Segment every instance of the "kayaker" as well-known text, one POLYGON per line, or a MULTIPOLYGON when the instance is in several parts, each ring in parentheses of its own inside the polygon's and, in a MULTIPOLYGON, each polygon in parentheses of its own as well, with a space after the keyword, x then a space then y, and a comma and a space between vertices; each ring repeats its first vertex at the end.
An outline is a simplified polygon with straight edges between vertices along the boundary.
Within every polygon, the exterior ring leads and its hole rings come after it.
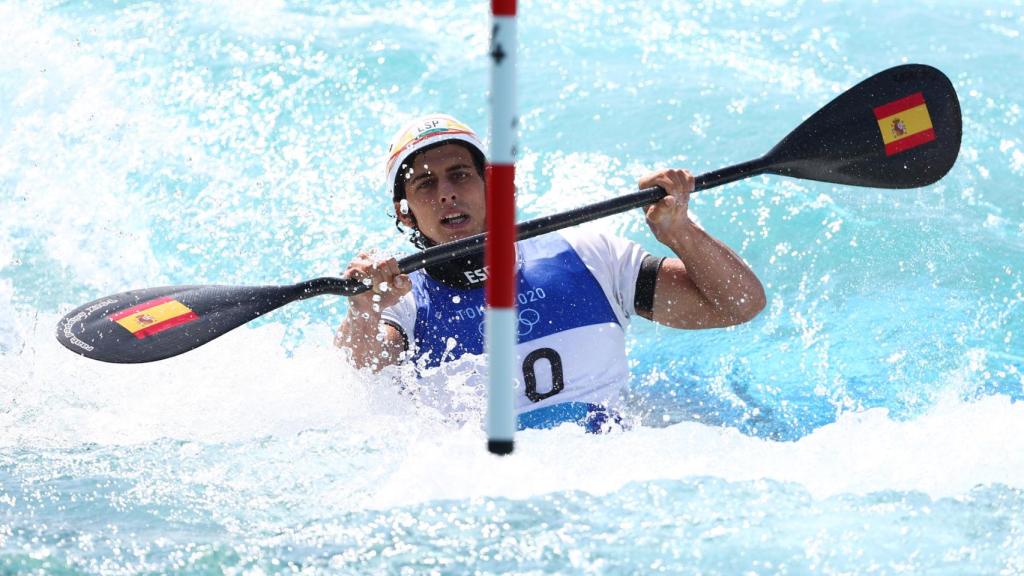
MULTIPOLYGON (((522 368, 517 403, 520 427, 545 427, 573 420, 596 432, 612 417, 621 388, 629 379, 624 332, 634 314, 673 328, 698 329, 726 327, 749 321, 765 307, 764 289, 755 274, 735 252, 697 226, 688 215, 689 198, 695 180, 688 170, 666 169, 639 178, 640 189, 661 185, 669 195, 645 209, 647 223, 656 238, 676 255, 675 259, 655 257, 631 240, 578 227, 517 242, 519 338, 518 353, 522 368)), ((404 361, 414 361, 420 372, 465 355, 483 353, 484 289, 487 274, 482 255, 402 275, 394 258, 379 259, 361 252, 349 265, 343 276, 369 282, 374 289, 350 298, 348 313, 336 335, 336 345, 349 350, 355 367, 377 370, 404 361)), ((485 232, 485 153, 479 138, 469 127, 448 115, 432 114, 414 120, 397 133, 388 150, 386 173, 398 225, 420 249, 485 232)))

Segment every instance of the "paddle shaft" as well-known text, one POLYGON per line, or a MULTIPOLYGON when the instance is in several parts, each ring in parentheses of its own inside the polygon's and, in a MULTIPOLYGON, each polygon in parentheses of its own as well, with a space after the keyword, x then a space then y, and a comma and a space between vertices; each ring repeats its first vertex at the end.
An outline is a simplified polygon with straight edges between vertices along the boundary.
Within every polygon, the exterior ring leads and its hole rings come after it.
MULTIPOLYGON (((660 187, 653 187, 556 214, 530 220, 517 225, 517 240, 524 240, 654 203, 665 197, 666 191, 660 187)), ((483 252, 487 234, 483 233, 449 243, 435 246, 398 260, 399 271, 404 274, 452 260, 476 255, 483 252)), ((696 177, 694 191, 706 190, 762 173, 769 164, 763 157, 706 173, 696 177)), ((358 280, 337 278, 319 278, 299 284, 302 289, 300 299, 326 294, 354 296, 371 288, 358 280)))

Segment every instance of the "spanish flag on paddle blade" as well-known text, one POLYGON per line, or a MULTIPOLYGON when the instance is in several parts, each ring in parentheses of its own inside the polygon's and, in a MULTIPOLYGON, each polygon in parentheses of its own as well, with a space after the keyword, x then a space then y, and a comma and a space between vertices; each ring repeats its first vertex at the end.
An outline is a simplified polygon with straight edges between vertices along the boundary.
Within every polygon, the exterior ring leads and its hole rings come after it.
POLYGON ((160 332, 192 321, 198 318, 197 314, 185 305, 171 297, 164 297, 151 300, 113 314, 109 318, 129 331, 138 339, 142 339, 160 332))
POLYGON ((918 92, 911 95, 875 108, 874 111, 885 147, 886 155, 891 156, 934 140, 936 138, 931 119, 922 93, 918 92))

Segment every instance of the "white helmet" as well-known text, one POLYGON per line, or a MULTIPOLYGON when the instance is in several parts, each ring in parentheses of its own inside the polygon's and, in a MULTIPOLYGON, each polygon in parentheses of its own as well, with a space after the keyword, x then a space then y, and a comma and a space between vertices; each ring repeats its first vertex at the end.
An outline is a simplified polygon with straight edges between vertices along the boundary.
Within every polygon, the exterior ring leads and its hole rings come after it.
MULTIPOLYGON (((481 141, 473 130, 450 115, 442 114, 429 114, 415 119, 398 131, 392 139, 388 149, 386 167, 387 186, 392 190, 395 202, 404 197, 404 187, 398 186, 397 177, 406 160, 416 153, 428 147, 447 141, 460 141, 468 144, 474 155, 479 154, 481 162, 485 161, 486 157, 481 141)), ((412 169, 407 166, 405 170, 412 169)))

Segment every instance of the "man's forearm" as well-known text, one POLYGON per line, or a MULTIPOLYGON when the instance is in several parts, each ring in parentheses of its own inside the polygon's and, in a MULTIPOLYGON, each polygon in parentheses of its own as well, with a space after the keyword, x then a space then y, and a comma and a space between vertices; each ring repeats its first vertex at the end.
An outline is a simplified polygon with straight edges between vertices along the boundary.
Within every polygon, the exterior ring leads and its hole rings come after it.
POLYGON ((357 368, 369 368, 376 371, 387 365, 397 363, 399 353, 391 339, 387 337, 386 329, 381 322, 381 315, 379 311, 357 312, 354 307, 350 307, 349 312, 342 324, 335 338, 335 344, 339 347, 350 350, 353 362, 357 368))
POLYGON ((765 305, 765 295, 763 287, 755 274, 741 258, 723 243, 695 225, 691 224, 678 231, 664 242, 681 260, 692 283, 718 315, 724 316, 732 324, 746 321, 756 316, 765 305))

